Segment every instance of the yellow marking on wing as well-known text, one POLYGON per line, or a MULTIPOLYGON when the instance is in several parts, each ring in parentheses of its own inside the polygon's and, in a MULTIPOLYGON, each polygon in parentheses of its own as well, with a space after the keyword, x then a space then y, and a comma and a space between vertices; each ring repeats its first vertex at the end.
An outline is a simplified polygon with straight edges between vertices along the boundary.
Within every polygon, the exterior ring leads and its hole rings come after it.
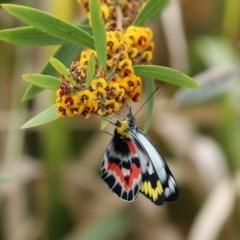
POLYGON ((146 181, 142 183, 141 187, 141 191, 145 194, 150 196, 154 201, 156 201, 158 197, 162 194, 163 190, 161 182, 158 179, 157 184, 157 185, 154 189, 152 186, 150 181, 146 181))

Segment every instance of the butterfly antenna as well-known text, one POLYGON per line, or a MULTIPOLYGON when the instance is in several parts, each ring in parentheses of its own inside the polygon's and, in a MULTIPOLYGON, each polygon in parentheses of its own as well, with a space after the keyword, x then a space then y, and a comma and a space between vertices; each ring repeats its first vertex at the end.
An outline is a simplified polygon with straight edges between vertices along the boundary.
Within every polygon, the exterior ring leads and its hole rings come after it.
POLYGON ((115 126, 117 121, 117 120, 111 117, 108 117, 107 120, 109 123, 115 126))
POLYGON ((131 107, 125 100, 125 105, 130 113, 131 115, 131 107))
MULTIPOLYGON (((159 86, 155 88, 155 89, 149 96, 145 101, 135 113, 134 116, 136 116, 136 115, 145 105, 149 100, 149 99, 153 98, 152 97, 160 87, 159 86)), ((131 110, 130 108, 130 112, 131 114, 131 110)))

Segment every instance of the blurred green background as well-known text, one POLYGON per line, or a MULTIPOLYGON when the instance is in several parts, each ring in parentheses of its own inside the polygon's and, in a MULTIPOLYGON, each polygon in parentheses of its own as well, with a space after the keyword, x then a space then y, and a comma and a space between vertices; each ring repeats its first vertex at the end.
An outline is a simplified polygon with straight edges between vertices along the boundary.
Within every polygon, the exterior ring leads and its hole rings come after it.
MULTIPOLYGON (((161 84, 160 90, 155 94, 156 98, 151 126, 148 133, 166 159, 179 185, 180 196, 178 201, 158 207, 142 196, 132 203, 123 202, 107 189, 99 174, 102 157, 111 137, 99 130, 99 117, 93 117, 87 121, 80 117, 64 119, 42 126, 25 130, 20 129, 21 125, 54 102, 55 96, 47 91, 41 93, 34 99, 29 102, 20 102, 27 85, 21 78, 24 73, 38 73, 57 47, 40 47, 18 46, 0 42, 0 74, 1 80, 0 97, 0 239, 13 240, 38 240, 42 239, 53 240, 128 240, 132 239, 167 240, 240 240, 240 214, 239 203, 240 181, 240 151, 239 92, 240 1, 236 0, 172 0, 161 16, 156 16, 149 25, 153 29, 156 45, 154 63, 175 68, 195 77, 202 85, 198 90, 182 90, 168 84, 161 84)), ((33 1, 19 1, 13 3, 34 7, 46 11, 70 22, 78 23, 84 18, 76 1, 39 0, 33 1)), ((20 26, 19 22, 0 9, 0 29, 20 26)), ((145 108, 136 116, 139 127, 143 126, 145 108)), ((148 96, 142 96, 143 101, 148 96)))

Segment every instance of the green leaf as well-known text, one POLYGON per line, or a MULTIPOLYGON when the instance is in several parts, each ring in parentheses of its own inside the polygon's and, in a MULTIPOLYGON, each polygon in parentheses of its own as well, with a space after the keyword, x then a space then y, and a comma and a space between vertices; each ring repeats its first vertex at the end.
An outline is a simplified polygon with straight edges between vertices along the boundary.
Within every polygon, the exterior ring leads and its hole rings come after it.
POLYGON ((24 129, 34 127, 48 123, 55 120, 59 118, 59 117, 56 112, 56 105, 54 104, 42 112, 25 123, 21 128, 22 129, 24 129))
POLYGON ((31 27, 18 27, 20 28, 5 29, 0 31, 0 40, 11 43, 15 44, 24 45, 53 45, 60 44, 64 43, 64 41, 58 38, 54 37, 35 28, 31 27))
MULTIPOLYGON (((69 43, 62 45, 56 52, 54 55, 54 57, 60 60, 63 64, 68 65, 76 58, 80 55, 80 50, 81 52, 82 48, 81 46, 69 43)), ((25 101, 29 100, 41 92, 43 89, 39 87, 32 85, 30 85, 25 92, 23 97, 22 97, 21 101, 25 101)), ((55 76, 57 77, 59 75, 49 62, 43 67, 43 68, 41 72, 42 74, 47 75, 55 76)))
POLYGON ((141 26, 143 25, 150 19, 158 13, 161 12, 166 5, 169 1, 167 0, 148 0, 146 4, 143 8, 139 13, 135 19, 133 23, 133 25, 137 26, 141 26))
POLYGON ((31 99, 44 90, 43 88, 38 87, 34 85, 29 85, 25 91, 21 99, 21 102, 27 101, 31 99))
POLYGON ((48 89, 55 91, 58 89, 60 83, 60 79, 49 75, 35 74, 26 74, 22 76, 23 79, 28 82, 32 84, 41 88, 48 89))
POLYGON ((93 54, 91 54, 89 59, 87 72, 86 83, 88 87, 90 86, 95 74, 95 58, 93 54))
POLYGON ((104 68, 102 69, 106 70, 107 54, 106 37, 106 35, 105 26, 101 11, 100 4, 98 0, 91 0, 89 1, 90 7, 90 12, 92 27, 93 35, 94 39, 94 43, 97 54, 98 60, 98 66, 104 68))
MULTIPOLYGON (((16 28, 6 29, 0 30, 0 40, 14 44, 25 45, 56 45, 65 43, 66 41, 50 35, 38 29, 31 27, 20 27, 16 28)), ((90 26, 85 25, 81 25, 78 27, 89 33, 92 33, 90 26)))
POLYGON ((109 122, 108 118, 109 120, 109 115, 105 116, 103 116, 101 117, 100 126, 101 131, 102 130, 108 126, 109 122))
POLYGON ((64 21, 49 14, 45 12, 29 7, 12 4, 2 4, 1 6, 10 14, 14 16, 29 25, 44 32, 61 39, 67 41, 84 46, 90 48, 94 49, 93 37, 89 34, 81 29, 64 21))
POLYGON ((151 78, 169 83, 174 84, 181 87, 194 88, 195 88, 199 87, 199 83, 190 77, 179 71, 171 68, 159 66, 151 65, 136 65, 135 67, 134 65, 134 70, 135 74, 151 78))
POLYGON ((147 80, 146 78, 144 82, 146 87, 146 92, 147 96, 151 96, 150 97, 147 101, 147 112, 146 110, 144 125, 143 130, 145 133, 147 132, 149 128, 151 123, 153 110, 154 102, 154 95, 151 95, 154 93, 155 89, 155 84, 153 79, 148 78, 147 80))
POLYGON ((75 81, 69 76, 69 72, 67 68, 65 67, 63 63, 58 60, 57 58, 51 57, 49 60, 49 61, 53 67, 54 67, 57 72, 73 85, 75 85, 75 81))

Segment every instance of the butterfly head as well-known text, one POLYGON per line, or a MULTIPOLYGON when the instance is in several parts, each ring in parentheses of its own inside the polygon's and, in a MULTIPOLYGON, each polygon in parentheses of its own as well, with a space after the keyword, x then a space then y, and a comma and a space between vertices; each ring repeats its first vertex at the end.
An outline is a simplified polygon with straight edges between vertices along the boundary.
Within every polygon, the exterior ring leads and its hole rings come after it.
POLYGON ((125 119, 121 121, 117 121, 115 125, 116 125, 116 133, 123 137, 123 138, 130 139, 131 135, 131 133, 135 132, 136 128, 135 119, 131 112, 126 116, 126 118, 125 119))
POLYGON ((122 120, 124 121, 118 122, 116 124, 116 133, 123 137, 123 138, 130 139, 129 123, 130 122, 126 119, 122 120))

